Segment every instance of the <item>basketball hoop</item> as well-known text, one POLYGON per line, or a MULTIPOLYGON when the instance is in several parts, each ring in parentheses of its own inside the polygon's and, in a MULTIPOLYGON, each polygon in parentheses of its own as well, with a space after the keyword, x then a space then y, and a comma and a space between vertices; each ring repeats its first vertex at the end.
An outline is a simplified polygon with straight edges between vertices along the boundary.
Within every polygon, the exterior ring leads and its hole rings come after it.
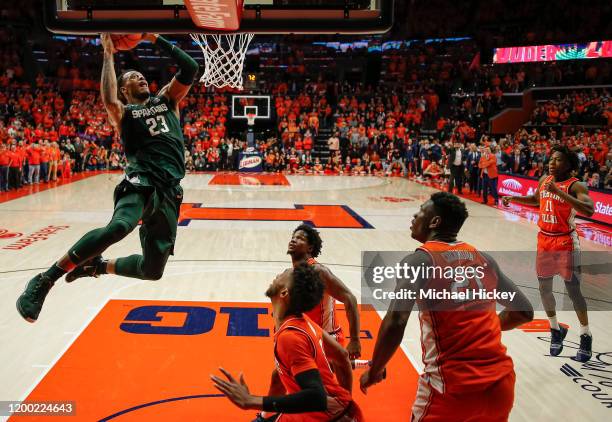
POLYGON ((256 114, 252 113, 248 113, 247 116, 247 122, 249 126, 253 126, 255 124, 256 114))
POLYGON ((227 86, 241 90, 243 89, 243 80, 242 73, 246 52, 250 43, 254 36, 252 33, 236 33, 234 34, 191 34, 191 37, 202 50, 205 58, 205 70, 199 81, 207 86, 213 86, 220 88, 227 86))

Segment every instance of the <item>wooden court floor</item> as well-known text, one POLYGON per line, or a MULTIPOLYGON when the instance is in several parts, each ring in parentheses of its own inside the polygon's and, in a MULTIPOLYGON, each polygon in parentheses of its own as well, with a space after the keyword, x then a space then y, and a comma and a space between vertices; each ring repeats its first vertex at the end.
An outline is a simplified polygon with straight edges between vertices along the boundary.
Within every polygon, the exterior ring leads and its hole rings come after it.
MULTIPOLYGON (((61 280, 54 286, 36 325, 22 321, 15 310, 15 300, 31 276, 48 267, 88 230, 106 224, 112 212, 112 192, 121 174, 98 174, 0 203, 0 330, 4 334, 0 356, 0 401, 29 400, 75 401, 76 415, 65 420, 250 421, 255 413, 238 411, 212 387, 208 376, 220 365, 235 373, 243 371, 252 391, 264 395, 273 365, 270 310, 264 292, 273 277, 291 264, 285 251, 293 228, 306 220, 320 229, 324 243, 320 260, 345 282, 359 299, 361 254, 363 250, 412 251, 419 245, 409 237, 410 220, 419 206, 435 189, 399 178, 302 176, 274 176, 191 174, 183 182, 185 196, 175 251, 161 280, 151 282, 108 276, 66 284, 61 280)), ((578 337, 576 316, 570 311, 560 312, 560 321, 570 326, 564 352, 557 358, 548 357, 548 326, 543 312, 536 312, 536 321, 522 329, 504 333, 503 339, 515 364, 517 376, 516 395, 511 421, 608 421, 612 412, 612 296, 609 281, 601 276, 583 290, 594 310, 590 315, 595 355, 587 365, 572 361, 578 337)), ((400 352, 391 360, 388 381, 371 389, 367 397, 355 388, 354 397, 366 411, 367 421, 408 421, 421 365, 418 321, 415 313, 408 324, 400 352)), ((537 226, 522 209, 497 209, 466 200, 470 215, 460 237, 485 251, 535 251, 537 226)), ((362 343, 366 359, 371 354, 382 313, 362 307, 362 343)), ((612 233, 602 228, 597 242, 581 238, 582 250, 609 254, 612 233)), ((136 232, 104 253, 111 258, 135 253, 140 249, 136 232)), ((517 280, 528 297, 538 299, 537 283, 517 280)), ((556 301, 569 309, 561 280, 555 280, 556 301)), ((10 420, 46 420, 39 417, 14 417, 10 420)), ((518 269, 505 268, 512 276, 518 269)))

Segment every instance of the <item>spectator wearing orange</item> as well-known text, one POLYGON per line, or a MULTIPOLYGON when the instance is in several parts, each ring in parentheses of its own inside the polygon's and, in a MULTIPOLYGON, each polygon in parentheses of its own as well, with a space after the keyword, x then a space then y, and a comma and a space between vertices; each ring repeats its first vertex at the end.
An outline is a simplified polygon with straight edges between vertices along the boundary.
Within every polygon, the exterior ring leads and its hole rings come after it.
POLYGON ((439 165, 434 161, 435 162, 431 162, 423 172, 423 176, 427 178, 429 177, 433 180, 438 180, 442 174, 443 170, 441 166, 439 165))
POLYGON ((48 182, 50 174, 49 175, 49 170, 50 152, 49 143, 46 139, 41 143, 40 150, 40 179, 44 182, 48 182))
POLYGON ((608 153, 608 146, 602 143, 598 143, 596 150, 593 153, 593 157, 596 162, 601 166, 605 165, 606 157, 608 153))
POLYGON ((321 164, 320 159, 319 157, 316 157, 314 163, 313 168, 313 172, 315 175, 319 175, 324 173, 323 165, 321 164))
POLYGON ((319 118, 316 112, 315 113, 314 111, 310 113, 308 120, 308 124, 309 128, 313 129, 314 133, 318 133, 319 125, 319 118))
POLYGON ((8 186, 9 168, 10 160, 11 162, 10 152, 7 148, 6 144, 0 142, 0 192, 4 192, 8 191, 8 186))
POLYGON ((304 136, 303 144, 303 148, 305 152, 309 152, 312 150, 313 146, 313 140, 312 136, 308 130, 304 136))
POLYGON ((340 173, 341 174, 351 175, 352 171, 352 161, 350 157, 351 156, 347 156, 345 162, 345 163, 340 173))
POLYGON ((265 166, 264 170, 268 172, 271 172, 275 170, 274 166, 277 159, 276 155, 274 151, 269 151, 266 156, 265 159, 265 166))
POLYGON ((17 151, 17 145, 14 143, 12 143, 8 154, 9 160, 8 164, 9 168, 9 189, 17 189, 21 187, 21 171, 23 163, 21 153, 17 151))
POLYGON ((16 146, 16 151, 18 155, 19 163, 19 182, 18 187, 21 188, 26 180, 26 174, 25 170, 27 165, 27 149, 25 145, 23 140, 20 140, 16 146))
POLYGON ((356 161, 355 165, 353 166, 352 173, 354 175, 365 175, 366 173, 365 169, 362 163, 361 159, 358 158, 356 161))
POLYGON ((550 124, 554 125, 558 124, 560 115, 559 111, 557 107, 553 105, 551 105, 547 113, 547 123, 550 124))
POLYGON ((294 147, 297 153, 301 155, 303 152, 304 148, 304 144, 300 135, 297 135, 294 145, 294 147))
POLYGON ((65 153, 64 153, 62 161, 62 166, 61 175, 62 179, 66 179, 71 178, 72 172, 72 161, 70 158, 69 154, 65 153))
POLYGON ((498 201, 497 183, 498 179, 497 160, 496 156, 491 153, 490 147, 484 147, 478 166, 481 170, 481 175, 483 179, 483 204, 488 204, 488 194, 491 193, 494 199, 494 204, 497 205, 498 201))
POLYGON ((207 170, 212 171, 217 171, 218 166, 219 156, 218 149, 216 148, 209 148, 206 155, 207 166, 207 170))
POLYGON ((28 173, 27 182, 30 184, 38 184, 40 180, 41 158, 41 152, 38 143, 33 143, 27 150, 27 156, 29 172, 28 173))
POLYGON ((49 150, 50 157, 49 164, 49 178, 52 182, 57 180, 58 167, 60 160, 61 156, 59 148, 57 143, 54 142, 50 145, 49 150))

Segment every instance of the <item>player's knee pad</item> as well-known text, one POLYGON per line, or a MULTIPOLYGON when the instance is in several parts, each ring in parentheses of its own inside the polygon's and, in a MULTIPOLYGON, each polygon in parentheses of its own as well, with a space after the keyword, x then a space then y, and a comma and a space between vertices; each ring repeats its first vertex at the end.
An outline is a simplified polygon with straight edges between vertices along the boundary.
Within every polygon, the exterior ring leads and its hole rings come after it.
POLYGON ((121 219, 117 219, 111 221, 106 228, 106 233, 112 242, 117 242, 121 240, 129 234, 129 233, 136 227, 121 219))

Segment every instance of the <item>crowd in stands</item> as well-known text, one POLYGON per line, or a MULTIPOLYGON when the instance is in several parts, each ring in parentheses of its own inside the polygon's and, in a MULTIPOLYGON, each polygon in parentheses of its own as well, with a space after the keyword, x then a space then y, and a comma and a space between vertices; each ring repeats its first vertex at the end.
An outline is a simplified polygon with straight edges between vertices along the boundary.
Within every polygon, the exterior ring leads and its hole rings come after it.
MULTIPOLYGON (((325 85, 310 84, 298 97, 284 95, 284 87, 274 86, 277 116, 277 134, 268 139, 257 141, 256 148, 263 154, 265 171, 282 171, 299 174, 392 175, 434 179, 459 187, 469 182, 474 191, 481 191, 482 169, 478 165, 486 147, 495 158, 496 170, 533 177, 544 175, 551 146, 563 142, 578 151, 581 159, 580 178, 594 188, 612 188, 610 143, 612 134, 606 128, 583 130, 578 127, 558 133, 555 126, 521 131, 497 140, 480 133, 464 119, 437 118, 435 131, 427 136, 421 129, 423 119, 437 116, 438 100, 434 92, 387 95, 383 88, 359 92, 355 95, 341 95, 333 108, 326 102, 325 85), (329 159, 322 159, 313 152, 313 144, 321 122, 327 122, 334 132, 328 141, 329 159), (461 151, 461 177, 457 178, 453 163, 457 149, 461 151), (477 153, 477 159, 470 158, 470 153, 477 153)), ((63 99, 56 88, 41 78, 35 91, 15 81, 0 88, 0 146, 1 189, 17 188, 25 184, 52 181, 75 172, 94 170, 120 170, 126 161, 120 143, 106 119, 97 90, 76 90, 69 101, 63 99)), ((196 87, 181 103, 186 152, 186 166, 189 171, 237 170, 238 154, 247 148, 245 140, 227 136, 228 98, 225 94, 209 94, 204 88, 196 87)), ((593 103, 596 99, 591 93, 573 96, 593 103)), ((158 90, 153 81, 150 89, 158 90)), ((602 102, 608 101, 600 95, 598 99, 602 102)))
MULTIPOLYGON (((609 126, 612 120, 608 90, 578 90, 563 98, 537 105, 532 121, 538 130, 521 131, 500 139, 488 138, 486 133, 488 117, 504 108, 504 93, 515 92, 534 85, 552 85, 566 81, 591 81, 609 74, 609 63, 605 61, 532 64, 505 66, 480 66, 471 59, 476 50, 473 42, 423 43, 383 53, 380 83, 337 81, 323 71, 311 78, 304 65, 326 47, 288 46, 287 51, 262 54, 262 63, 287 66, 282 78, 260 78, 259 91, 272 94, 276 119, 274 132, 266 139, 257 141, 255 147, 264 156, 264 170, 298 173, 394 175, 436 179, 458 189, 470 180, 474 189, 481 185, 482 169, 477 166, 486 147, 495 158, 495 170, 536 177, 545 172, 551 146, 560 142, 580 150, 582 167, 579 176, 592 187, 610 188, 609 126), (329 156, 316 153, 315 146, 321 128, 333 130, 328 142, 329 156), (601 129, 565 129, 565 125, 600 125, 601 129), (455 163, 459 160, 463 167, 460 178, 455 163), (470 152, 481 153, 477 160, 469 159, 470 152)), ((41 183, 82 171, 120 169, 126 164, 122 146, 107 118, 99 97, 100 47, 84 39, 54 39, 49 42, 48 61, 45 73, 28 79, 13 32, 4 29, 6 36, 0 43, 0 189, 17 188, 27 183, 41 183)), ((214 91, 197 83, 180 105, 186 149, 187 171, 237 170, 239 152, 247 148, 246 141, 228 132, 230 101, 227 91, 214 91)), ((176 70, 169 64, 150 78, 150 90, 154 93, 161 89, 158 80, 164 80, 176 70)), ((131 67, 135 60, 134 51, 118 56, 121 68, 131 67)), ((352 55, 360 52, 334 53, 352 55)))
POLYGON ((574 92, 562 98, 558 98, 555 100, 539 103, 533 111, 532 116, 531 123, 535 125, 551 125, 555 126, 572 125, 592 125, 612 127, 612 103, 609 92, 606 89, 598 90, 574 92))

